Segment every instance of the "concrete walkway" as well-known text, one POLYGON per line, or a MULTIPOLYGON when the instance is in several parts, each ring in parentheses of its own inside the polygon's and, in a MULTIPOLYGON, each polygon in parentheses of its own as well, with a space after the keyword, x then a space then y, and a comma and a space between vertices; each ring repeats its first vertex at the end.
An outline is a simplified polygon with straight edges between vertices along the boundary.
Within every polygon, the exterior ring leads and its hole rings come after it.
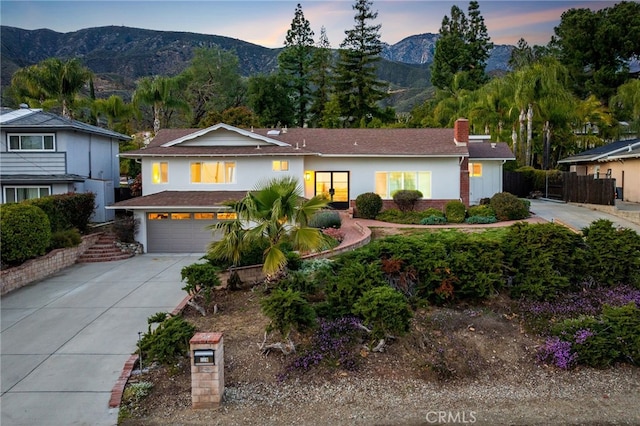
POLYGON ((30 425, 113 425, 117 423, 117 409, 109 409, 108 405, 112 389, 121 373, 124 364, 135 350, 139 332, 147 332, 147 317, 155 313, 172 311, 186 295, 182 288, 180 272, 183 267, 197 262, 202 255, 156 255, 144 254, 119 262, 77 264, 51 277, 3 296, 1 302, 1 424, 5 426, 30 425))

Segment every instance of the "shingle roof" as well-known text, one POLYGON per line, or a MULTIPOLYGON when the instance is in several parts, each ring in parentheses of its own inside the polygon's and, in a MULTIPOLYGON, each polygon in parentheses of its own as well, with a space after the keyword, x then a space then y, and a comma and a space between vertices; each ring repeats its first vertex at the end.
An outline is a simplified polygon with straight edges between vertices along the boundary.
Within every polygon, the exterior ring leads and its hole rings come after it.
POLYGON ((451 157, 468 156, 467 147, 455 145, 453 137, 453 129, 330 129, 308 128, 294 128, 283 131, 276 135, 267 133, 272 129, 254 129, 253 133, 289 144, 289 146, 276 146, 272 144, 261 145, 260 150, 255 146, 182 146, 178 145, 163 147, 162 145, 196 132, 202 131, 202 129, 164 129, 159 132, 146 148, 120 154, 125 157, 160 156, 207 156, 304 155, 365 157, 370 156, 391 156, 451 157))
POLYGON ((4 129, 19 130, 44 130, 69 129, 114 138, 121 140, 131 140, 129 136, 113 131, 95 126, 75 120, 71 120, 54 114, 37 109, 20 109, 0 114, 0 123, 4 129))
POLYGON ((0 175, 0 181, 4 184, 37 184, 42 183, 42 184, 78 182, 83 182, 87 179, 81 176, 73 174, 47 175, 33 175, 20 174, 16 175, 0 175))
POLYGON ((596 161, 602 158, 605 158, 609 156, 624 154, 625 151, 629 151, 630 146, 632 150, 640 146, 640 139, 635 139, 633 140, 623 140, 614 142, 588 150, 573 156, 568 157, 559 161, 558 163, 570 163, 589 162, 596 161))
POLYGON ((227 201, 236 201, 242 199, 247 193, 247 191, 164 191, 162 192, 133 198, 116 203, 108 208, 113 209, 137 209, 160 208, 168 210, 172 209, 199 208, 207 208, 218 207, 227 201))
POLYGON ((499 143, 479 142, 471 142, 468 146, 470 160, 477 159, 483 159, 488 160, 492 159, 499 160, 515 160, 515 156, 507 144, 503 142, 499 143))

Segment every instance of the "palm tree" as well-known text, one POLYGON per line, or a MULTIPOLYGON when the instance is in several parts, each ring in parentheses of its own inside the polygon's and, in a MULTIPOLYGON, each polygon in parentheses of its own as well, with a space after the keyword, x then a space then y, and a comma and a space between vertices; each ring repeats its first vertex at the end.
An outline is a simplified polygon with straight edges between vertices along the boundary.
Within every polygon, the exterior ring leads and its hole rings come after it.
POLYGON ((40 105, 47 108, 59 105, 62 107, 62 117, 73 118, 73 106, 76 96, 91 78, 91 71, 82 65, 78 58, 65 61, 56 58, 49 58, 37 64, 20 69, 15 73, 12 79, 12 86, 20 101, 26 100, 28 104, 40 105))
POLYGON ((276 273, 286 265, 285 246, 290 245, 294 250, 311 251, 320 249, 326 244, 321 230, 307 226, 312 216, 327 205, 327 200, 319 195, 306 201, 301 197, 302 189, 297 180, 293 176, 270 180, 258 185, 254 191, 249 191, 242 200, 230 204, 237 215, 237 219, 229 222, 221 222, 211 227, 215 230, 223 232, 223 239, 211 245, 209 253, 212 258, 227 260, 237 265, 244 248, 259 243, 266 242, 267 247, 264 253, 263 271, 267 276, 276 273))
POLYGON ((116 95, 112 95, 106 99, 98 99, 94 101, 92 108, 96 116, 104 116, 107 120, 107 125, 109 129, 118 131, 122 133, 129 133, 130 131, 126 127, 126 122, 134 116, 134 109, 132 105, 125 103, 121 97, 116 95))
POLYGON ((146 77, 139 80, 138 85, 133 96, 133 105, 141 104, 150 105, 152 109, 154 118, 153 123, 154 134, 158 132, 163 124, 165 125, 174 109, 185 111, 189 111, 189 105, 177 96, 177 81, 171 78, 158 76, 154 77, 146 77))

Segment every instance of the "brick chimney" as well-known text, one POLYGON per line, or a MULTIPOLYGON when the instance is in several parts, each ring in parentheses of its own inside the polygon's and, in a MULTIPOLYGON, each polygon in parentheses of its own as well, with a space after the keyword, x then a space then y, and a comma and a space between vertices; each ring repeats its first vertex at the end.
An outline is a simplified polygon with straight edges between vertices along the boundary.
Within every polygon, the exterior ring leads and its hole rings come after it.
POLYGON ((460 118, 455 121, 454 128, 454 142, 458 145, 465 146, 469 141, 469 120, 462 118, 460 118))

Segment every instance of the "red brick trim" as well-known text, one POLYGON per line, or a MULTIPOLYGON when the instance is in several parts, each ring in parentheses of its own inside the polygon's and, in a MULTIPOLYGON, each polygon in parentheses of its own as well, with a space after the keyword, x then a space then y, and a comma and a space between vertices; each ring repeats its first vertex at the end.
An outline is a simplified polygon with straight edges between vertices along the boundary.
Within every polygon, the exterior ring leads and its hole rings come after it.
POLYGON ((125 363, 122 371, 111 392, 111 396, 109 402, 109 408, 117 408, 120 406, 124 390, 125 387, 130 377, 136 363, 139 355, 135 354, 130 356, 128 360, 125 363))

